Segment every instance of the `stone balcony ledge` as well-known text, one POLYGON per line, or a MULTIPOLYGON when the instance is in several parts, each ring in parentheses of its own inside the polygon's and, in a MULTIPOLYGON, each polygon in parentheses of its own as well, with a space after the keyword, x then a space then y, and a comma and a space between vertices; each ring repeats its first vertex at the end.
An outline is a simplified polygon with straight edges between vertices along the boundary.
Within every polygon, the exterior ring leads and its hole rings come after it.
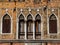
POLYGON ((0 43, 46 43, 50 42, 57 43, 55 42, 60 43, 60 40, 0 40, 0 43))

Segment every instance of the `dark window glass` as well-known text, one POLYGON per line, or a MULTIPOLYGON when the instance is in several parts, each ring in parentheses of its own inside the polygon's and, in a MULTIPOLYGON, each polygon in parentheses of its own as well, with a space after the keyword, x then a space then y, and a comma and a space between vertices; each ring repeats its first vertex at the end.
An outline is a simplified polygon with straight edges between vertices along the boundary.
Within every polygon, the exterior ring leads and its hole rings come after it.
POLYGON ((35 38, 38 39, 40 38, 41 32, 41 18, 39 14, 37 14, 35 18, 35 38))
POLYGON ((19 17, 18 29, 19 30, 18 33, 18 39, 24 39, 24 33, 25 35, 24 30, 24 16, 21 14, 19 17))
POLYGON ((57 20, 54 14, 52 14, 49 19, 49 33, 57 33, 57 20))
POLYGON ((9 15, 7 13, 3 18, 2 30, 2 33, 10 33, 11 31, 11 20, 9 15))
POLYGON ((27 38, 29 39, 33 39, 33 24, 31 23, 33 23, 31 14, 30 13, 27 17, 27 38))

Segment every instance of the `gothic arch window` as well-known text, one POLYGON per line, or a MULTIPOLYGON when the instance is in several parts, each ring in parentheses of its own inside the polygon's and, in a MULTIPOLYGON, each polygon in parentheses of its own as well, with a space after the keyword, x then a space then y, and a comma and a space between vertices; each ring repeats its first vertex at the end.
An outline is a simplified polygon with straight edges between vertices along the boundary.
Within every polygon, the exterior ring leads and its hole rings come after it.
POLYGON ((49 33, 57 33, 57 20, 55 15, 53 14, 52 14, 49 19, 49 33))
POLYGON ((9 15, 7 14, 6 13, 3 17, 2 26, 2 33, 11 33, 11 19, 9 15))
POLYGON ((29 39, 33 39, 33 20, 31 19, 33 19, 30 13, 27 17, 27 38, 29 39))
POLYGON ((38 39, 40 38, 41 32, 41 18, 39 14, 37 14, 35 18, 35 38, 38 39))
POLYGON ((24 31, 24 16, 21 14, 19 17, 18 28, 18 39, 24 39, 25 32, 24 31))

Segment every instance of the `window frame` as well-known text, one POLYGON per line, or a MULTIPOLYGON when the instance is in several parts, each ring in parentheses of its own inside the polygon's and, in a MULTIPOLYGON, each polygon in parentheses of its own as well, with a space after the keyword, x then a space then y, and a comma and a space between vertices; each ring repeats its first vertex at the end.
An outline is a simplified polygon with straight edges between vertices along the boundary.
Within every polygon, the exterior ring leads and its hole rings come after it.
POLYGON ((12 23, 13 23, 12 18, 9 14, 10 13, 6 13, 2 16, 1 21, 1 34, 2 34, 6 35, 7 34, 7 35, 12 34, 12 31, 13 26, 12 23), (2 31, 3 19, 3 17, 7 14, 9 16, 10 16, 11 25, 10 29, 11 27, 10 31, 11 31, 10 33, 3 33, 2 31))
MULTIPOLYGON (((17 23, 17 39, 21 39, 20 37, 23 36, 25 37, 25 31, 24 32, 21 32, 22 34, 19 33, 20 30, 19 30, 19 21, 24 22, 24 25, 25 25, 25 17, 24 14, 19 14, 19 16, 18 16, 18 23, 17 23), (23 19, 20 18, 21 17, 21 15, 23 16, 23 19)), ((24 26, 25 29, 25 26, 24 26)), ((25 38, 24 38, 25 39, 25 38)), ((22 40, 23 40, 23 39, 22 40)))
POLYGON ((28 32, 28 26, 27 29, 27 39, 32 39, 28 37, 31 36, 33 40, 33 16, 30 12, 27 16, 27 25, 29 20, 30 21, 32 25, 32 32, 28 32), (29 19, 28 17, 30 14, 31 18, 29 19))
POLYGON ((59 22, 58 18, 55 13, 53 13, 48 16, 47 17, 47 27, 48 31, 47 31, 49 35, 55 35, 59 34, 58 31, 59 25, 58 24, 59 24, 58 20, 59 22), (56 18, 57 21, 57 33, 49 33, 49 19, 52 14, 54 14, 56 18))
MULTIPOLYGON (((42 21, 41 23, 42 18, 41 14, 37 13, 36 15, 35 18, 35 39, 37 39, 37 37, 36 38, 37 35, 40 36, 40 38, 38 38, 38 39, 42 39, 41 38, 42 33, 43 35, 42 30, 43 26, 42 25, 42 21), (37 20, 40 26, 40 32, 37 32, 36 34, 36 22, 37 20), (38 20, 36 16, 39 16, 41 18, 39 19, 38 20), (42 27, 42 28, 41 29, 41 27, 42 27)), ((39 30, 38 29, 38 31, 39 31, 39 30)))

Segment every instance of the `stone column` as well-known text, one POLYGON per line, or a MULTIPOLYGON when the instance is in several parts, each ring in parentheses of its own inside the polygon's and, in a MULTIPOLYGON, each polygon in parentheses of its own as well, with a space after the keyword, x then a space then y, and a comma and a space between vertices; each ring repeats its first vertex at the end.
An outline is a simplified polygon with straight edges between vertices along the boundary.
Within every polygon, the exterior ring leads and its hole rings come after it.
POLYGON ((35 22, 33 20, 33 38, 35 41, 35 22))
POLYGON ((24 26, 25 32, 25 39, 27 39, 27 29, 26 24, 27 26, 26 22, 26 20, 24 25, 26 26, 24 26))

